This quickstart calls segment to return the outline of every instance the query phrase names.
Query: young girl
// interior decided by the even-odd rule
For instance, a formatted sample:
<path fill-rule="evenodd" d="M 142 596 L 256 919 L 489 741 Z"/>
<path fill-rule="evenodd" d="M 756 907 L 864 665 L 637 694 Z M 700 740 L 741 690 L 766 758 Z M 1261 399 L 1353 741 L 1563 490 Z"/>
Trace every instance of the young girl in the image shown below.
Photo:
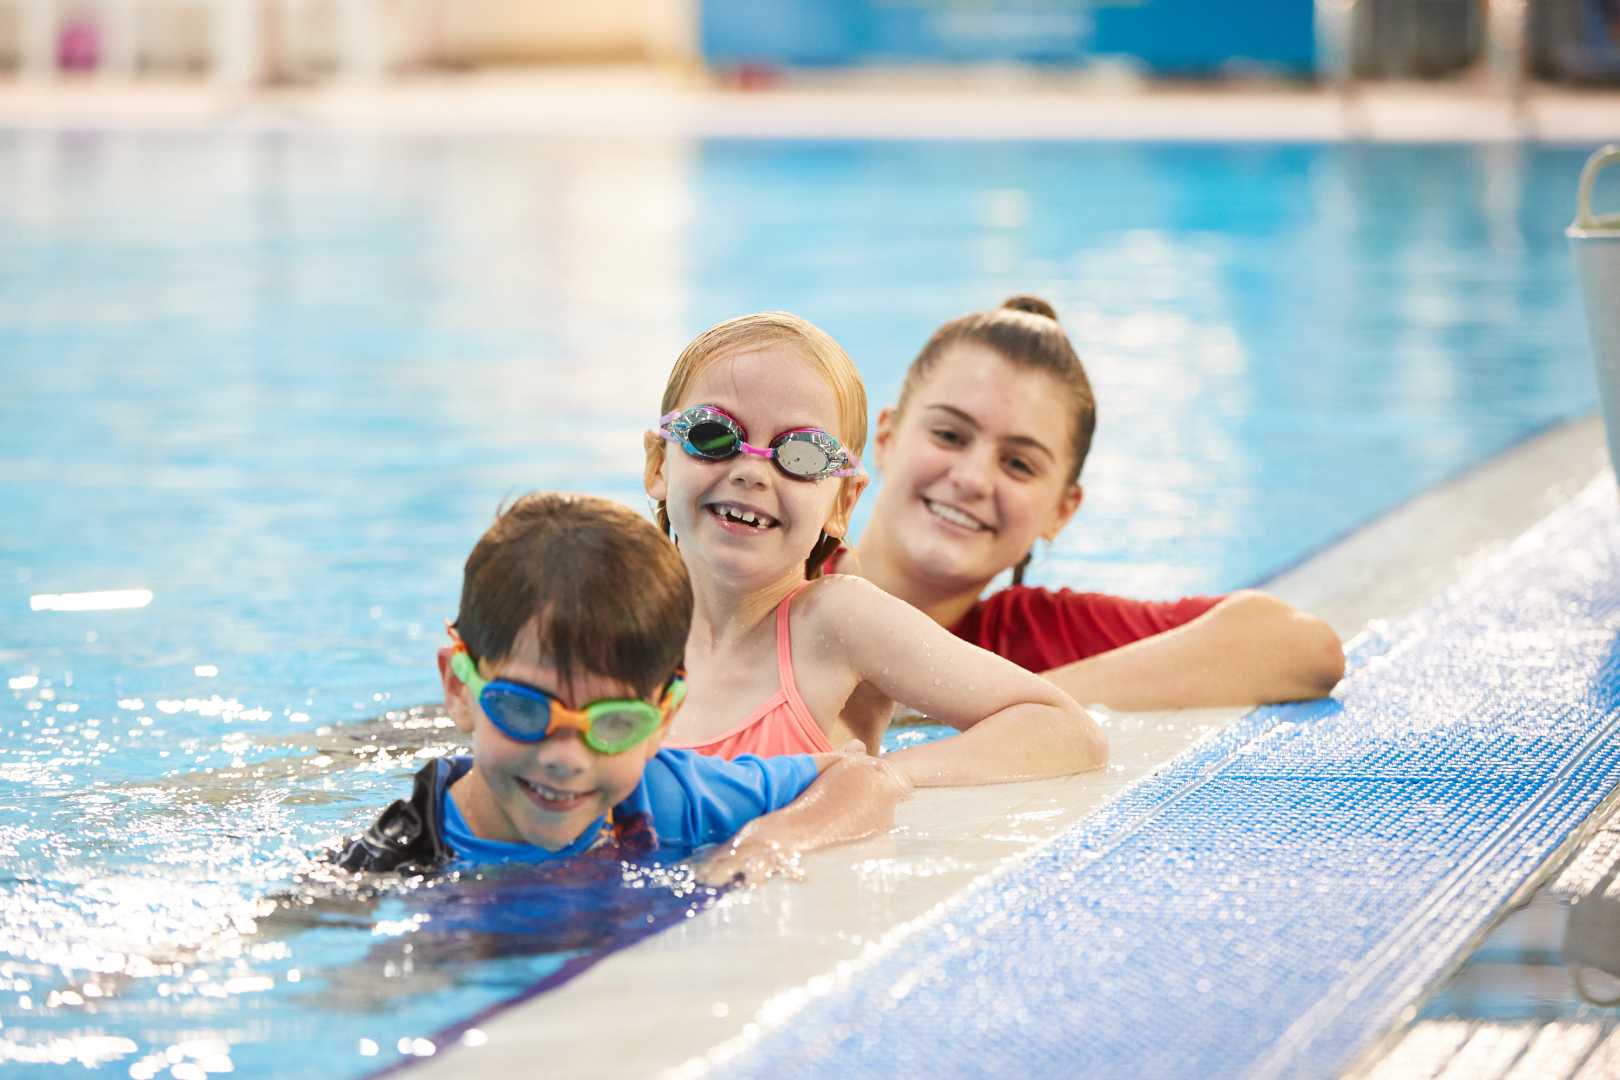
<path fill-rule="evenodd" d="M 821 563 L 838 546 L 865 480 L 858 467 L 867 429 L 864 391 L 849 357 L 827 334 L 792 314 L 766 313 L 728 321 L 698 336 L 678 358 L 665 392 L 658 431 L 648 433 L 645 482 L 662 526 L 675 537 L 691 576 L 696 606 L 685 654 L 688 693 L 667 744 L 730 756 L 740 753 L 826 752 L 854 737 L 876 753 L 894 701 L 966 732 L 960 737 L 902 751 L 888 758 L 919 784 L 963 784 L 1063 775 L 1102 765 L 1107 746 L 1094 719 L 1054 685 L 955 637 L 921 611 L 857 577 L 820 577 Z"/>
<path fill-rule="evenodd" d="M 907 372 L 898 404 L 878 417 L 873 458 L 886 479 L 856 553 L 840 552 L 835 564 L 839 574 L 860 574 L 960 636 L 1045 675 L 1077 699 L 1131 710 L 1251 703 L 1323 696 L 1343 674 L 1343 653 L 1338 637 L 1328 625 L 1258 591 L 1153 604 L 1100 594 L 1024 587 L 1020 581 L 1036 537 L 1051 542 L 1081 504 L 1080 474 L 1095 427 L 1096 405 L 1085 371 L 1049 304 L 1031 297 L 1013 297 L 998 310 L 958 317 L 936 331 Z M 980 600 L 992 578 L 1011 567 L 1014 585 Z"/>

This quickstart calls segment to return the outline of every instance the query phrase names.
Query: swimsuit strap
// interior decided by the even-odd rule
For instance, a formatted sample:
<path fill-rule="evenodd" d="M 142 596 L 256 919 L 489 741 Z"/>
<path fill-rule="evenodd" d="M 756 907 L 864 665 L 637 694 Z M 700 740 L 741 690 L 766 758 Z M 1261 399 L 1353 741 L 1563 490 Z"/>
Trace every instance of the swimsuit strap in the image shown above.
<path fill-rule="evenodd" d="M 833 748 L 826 734 L 815 720 L 799 692 L 794 674 L 791 643 L 791 601 L 811 582 L 804 582 L 790 591 L 778 605 L 776 611 L 776 645 L 779 687 L 762 706 L 735 728 L 701 742 L 665 741 L 665 747 L 692 750 L 729 757 L 739 753 L 779 754 L 784 753 L 830 753 Z"/>
<path fill-rule="evenodd" d="M 795 678 L 791 647 L 791 608 L 793 600 L 803 591 L 811 585 L 812 581 L 806 581 L 792 590 L 778 605 L 776 616 L 777 657 L 780 687 L 788 703 L 801 718 L 813 718 L 798 689 Z M 822 742 L 827 740 L 822 732 Z M 819 725 L 814 725 L 816 730 L 820 731 Z"/>

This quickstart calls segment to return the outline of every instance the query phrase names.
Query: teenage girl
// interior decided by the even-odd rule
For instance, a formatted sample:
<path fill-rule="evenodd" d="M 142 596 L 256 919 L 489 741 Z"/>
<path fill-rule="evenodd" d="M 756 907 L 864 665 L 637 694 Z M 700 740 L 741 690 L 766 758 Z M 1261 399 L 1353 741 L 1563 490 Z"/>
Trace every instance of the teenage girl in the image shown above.
<path fill-rule="evenodd" d="M 1013 297 L 997 310 L 963 316 L 940 326 L 908 369 L 898 404 L 878 414 L 873 460 L 885 479 L 854 558 L 842 551 L 834 564 L 839 574 L 860 574 L 961 637 L 1045 675 L 1079 701 L 1130 710 L 1242 704 L 1324 696 L 1343 674 L 1342 644 L 1328 625 L 1258 591 L 1153 604 L 1100 594 L 1025 587 L 1020 582 L 1036 538 L 1051 541 L 1081 506 L 1080 472 L 1092 440 L 1097 408 L 1084 368 L 1049 305 L 1034 297 Z M 1010 567 L 1014 585 L 981 599 L 992 578 Z"/>
<path fill-rule="evenodd" d="M 783 312 L 732 319 L 698 336 L 679 357 L 666 387 L 658 429 L 647 436 L 645 484 L 661 525 L 674 536 L 691 576 L 696 606 L 686 652 L 687 696 L 666 744 L 734 757 L 737 753 L 826 752 L 854 737 L 876 753 L 894 702 L 966 731 L 959 737 L 901 751 L 887 758 L 919 784 L 967 784 L 1063 775 L 1101 766 L 1107 743 L 1094 719 L 1055 685 L 956 637 L 922 611 L 855 576 L 821 577 L 821 564 L 839 545 L 865 481 L 858 462 L 866 437 L 866 396 L 853 364 L 834 340 L 806 321 Z"/>

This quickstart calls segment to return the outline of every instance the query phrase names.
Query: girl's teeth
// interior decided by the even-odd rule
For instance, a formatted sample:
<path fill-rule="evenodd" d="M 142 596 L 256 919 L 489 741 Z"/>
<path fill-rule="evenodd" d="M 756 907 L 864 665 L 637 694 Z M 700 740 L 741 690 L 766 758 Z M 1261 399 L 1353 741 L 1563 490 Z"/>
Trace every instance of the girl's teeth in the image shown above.
<path fill-rule="evenodd" d="M 717 513 L 728 520 L 756 527 L 766 527 L 768 520 L 754 512 L 729 508 L 720 508 Z"/>

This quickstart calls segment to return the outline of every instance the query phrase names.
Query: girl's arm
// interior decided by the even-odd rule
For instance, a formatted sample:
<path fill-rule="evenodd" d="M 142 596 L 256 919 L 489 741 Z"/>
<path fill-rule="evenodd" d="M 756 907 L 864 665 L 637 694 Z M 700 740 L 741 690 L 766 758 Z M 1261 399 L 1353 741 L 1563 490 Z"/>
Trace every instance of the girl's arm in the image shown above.
<path fill-rule="evenodd" d="M 1239 705 L 1320 697 L 1329 693 L 1343 675 L 1344 657 L 1340 639 L 1328 624 L 1262 592 L 1244 591 L 1230 595 L 1205 614 L 1184 625 L 1122 647 L 1047 671 L 1045 676 L 1079 701 L 1103 704 L 1122 711 Z"/>
<path fill-rule="evenodd" d="M 815 755 L 821 774 L 796 800 L 779 810 L 753 820 L 697 865 L 695 873 L 700 883 L 717 886 L 734 882 L 756 883 L 781 874 L 799 877 L 799 858 L 805 851 L 864 838 L 893 826 L 895 805 L 913 789 L 908 777 L 885 760 L 867 755 L 860 741 L 854 741 L 842 753 Z"/>
<path fill-rule="evenodd" d="M 885 756 L 919 786 L 979 784 L 1062 776 L 1100 767 L 1107 761 L 1107 742 L 1097 721 L 1054 683 L 958 638 L 918 610 L 862 579 L 840 576 L 827 579 L 805 595 L 815 597 L 806 612 L 821 640 L 836 641 L 857 682 L 871 683 L 897 703 L 963 731 L 961 735 Z"/>

